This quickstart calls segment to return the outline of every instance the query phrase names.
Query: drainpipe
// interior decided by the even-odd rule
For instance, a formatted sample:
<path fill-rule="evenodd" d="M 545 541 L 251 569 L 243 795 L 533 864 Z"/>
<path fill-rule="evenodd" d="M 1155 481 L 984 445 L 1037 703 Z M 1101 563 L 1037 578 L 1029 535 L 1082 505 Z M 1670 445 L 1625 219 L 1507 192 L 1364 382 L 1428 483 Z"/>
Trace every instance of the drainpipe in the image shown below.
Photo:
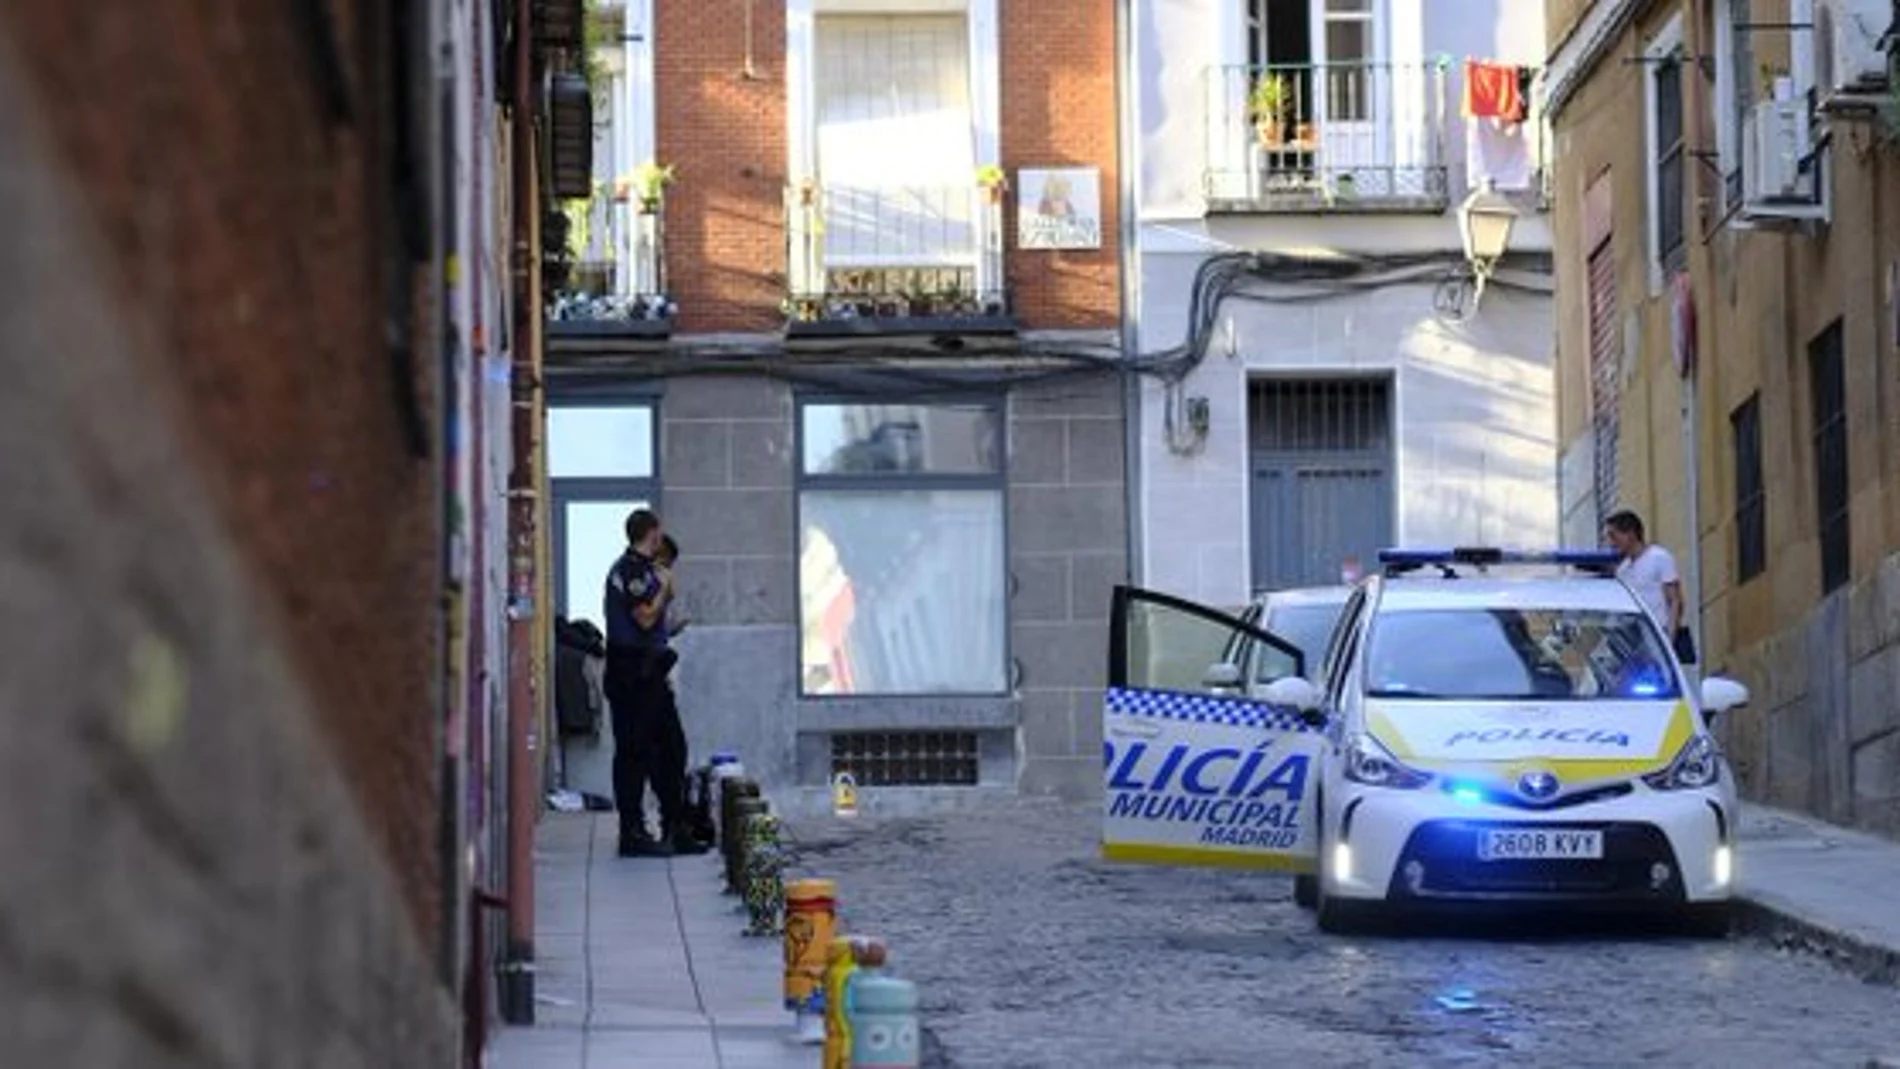
<path fill-rule="evenodd" d="M 1139 234 L 1137 207 L 1138 173 L 1138 124 L 1135 105 L 1139 95 L 1135 77 L 1134 0 L 1115 0 L 1116 91 L 1120 258 L 1120 346 L 1124 362 L 1139 354 L 1140 285 Z M 1123 369 L 1123 402 L 1127 578 L 1132 585 L 1142 582 L 1144 543 L 1142 499 L 1142 420 L 1140 375 Z"/>
<path fill-rule="evenodd" d="M 1684 365 L 1679 369 L 1685 471 L 1686 515 L 1689 543 L 1681 559 L 1687 564 L 1683 576 L 1684 624 L 1690 629 L 1697 655 L 1697 664 L 1686 667 L 1692 682 L 1699 686 L 1707 656 L 1703 630 L 1702 541 L 1700 525 L 1699 356 L 1702 328 L 1696 304 L 1694 264 L 1703 264 L 1703 276 L 1713 280 L 1710 251 L 1704 242 L 1688 249 L 1690 311 L 1683 329 L 1696 339 L 1692 345 L 1688 337 L 1676 338 L 1675 344 L 1689 346 Z M 1685 20 L 1685 46 L 1690 56 L 1707 56 L 1702 20 L 1693 8 Z M 1684 159 L 1706 160 L 1702 123 L 1698 119 L 1684 125 Z M 1687 115 L 1700 117 L 1706 113 L 1707 84 L 1699 74 L 1685 79 L 1688 85 Z M 1710 198 L 1701 194 L 1711 182 L 1707 170 L 1696 167 L 1696 209 L 1685 217 L 1694 221 L 1698 233 Z M 1699 65 L 1690 63 L 1688 70 L 1699 71 Z M 1682 318 L 1672 311 L 1672 319 Z"/>
<path fill-rule="evenodd" d="M 536 287 L 538 196 L 536 186 L 535 103 L 532 5 L 524 0 L 514 0 L 511 148 L 512 182 L 512 454 L 508 490 L 509 646 L 508 755 L 506 763 L 508 796 L 506 880 L 507 939 L 498 992 L 502 1019 L 515 1026 L 534 1023 L 534 896 L 532 844 L 537 811 L 535 792 L 533 653 L 535 616 L 537 496 L 533 453 L 538 384 L 534 323 L 542 305 Z"/>

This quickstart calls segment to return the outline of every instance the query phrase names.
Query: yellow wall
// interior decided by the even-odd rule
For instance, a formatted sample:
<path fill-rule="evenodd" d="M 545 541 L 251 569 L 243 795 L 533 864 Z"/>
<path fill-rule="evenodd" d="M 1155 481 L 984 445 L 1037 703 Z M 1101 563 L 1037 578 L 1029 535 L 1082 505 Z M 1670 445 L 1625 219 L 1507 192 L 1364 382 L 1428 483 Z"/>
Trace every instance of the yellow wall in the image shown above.
<path fill-rule="evenodd" d="M 1690 151 L 1709 153 L 1707 165 L 1690 160 L 1689 267 L 1696 294 L 1699 346 L 1700 539 L 1706 667 L 1738 673 L 1757 693 L 1753 722 L 1737 723 L 1745 737 L 1732 746 L 1746 776 L 1761 777 L 1767 759 L 1761 710 L 1812 702 L 1798 634 L 1821 601 L 1807 352 L 1808 342 L 1838 316 L 1845 327 L 1852 569 L 1849 584 L 1850 660 L 1896 640 L 1892 591 L 1875 590 L 1875 578 L 1900 549 L 1900 351 L 1886 290 L 1889 267 L 1900 262 L 1900 146 L 1881 143 L 1876 122 L 1826 119 L 1832 131 L 1832 223 L 1803 230 L 1744 230 L 1723 223 L 1710 100 L 1689 89 Z M 1681 12 L 1689 52 L 1708 48 L 1708 30 L 1690 25 L 1691 17 L 1707 17 L 1708 0 L 1660 0 L 1604 58 L 1553 123 L 1557 161 L 1554 175 L 1560 441 L 1568 444 L 1589 431 L 1587 251 L 1583 246 L 1583 191 L 1607 167 L 1612 177 L 1620 304 L 1637 322 L 1641 351 L 1626 354 L 1619 456 L 1621 503 L 1647 518 L 1653 538 L 1685 557 L 1689 547 L 1680 388 L 1672 360 L 1672 306 L 1667 292 L 1651 294 L 1648 252 L 1644 66 L 1630 61 L 1673 13 Z M 1761 398 L 1769 570 L 1738 588 L 1733 581 L 1735 500 L 1730 413 L 1757 389 Z M 1751 40 L 1757 65 L 1785 63 L 1788 34 L 1758 31 Z M 1785 3 L 1757 2 L 1756 21 L 1785 20 Z M 1559 16 L 1588 4 L 1549 0 L 1554 40 Z"/>

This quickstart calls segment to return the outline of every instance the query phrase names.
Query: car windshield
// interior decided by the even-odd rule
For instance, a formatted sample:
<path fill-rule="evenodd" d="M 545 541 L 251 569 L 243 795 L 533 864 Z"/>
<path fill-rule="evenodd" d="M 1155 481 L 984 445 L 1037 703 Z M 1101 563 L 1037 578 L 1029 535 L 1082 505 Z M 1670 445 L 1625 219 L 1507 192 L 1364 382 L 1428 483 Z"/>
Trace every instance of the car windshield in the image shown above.
<path fill-rule="evenodd" d="M 1392 610 L 1376 617 L 1369 637 L 1366 683 L 1368 697 L 1483 700 L 1645 699 L 1674 698 L 1680 694 L 1673 662 L 1652 623 L 1639 612 L 1562 609 L 1470 609 Z"/>
<path fill-rule="evenodd" d="M 1315 670 L 1322 660 L 1332 633 L 1344 606 L 1343 598 L 1339 603 L 1316 603 L 1272 607 L 1266 614 L 1261 626 L 1266 630 L 1286 640 L 1299 648 L 1309 671 Z M 1257 676 L 1267 666 L 1264 659 L 1256 671 Z"/>

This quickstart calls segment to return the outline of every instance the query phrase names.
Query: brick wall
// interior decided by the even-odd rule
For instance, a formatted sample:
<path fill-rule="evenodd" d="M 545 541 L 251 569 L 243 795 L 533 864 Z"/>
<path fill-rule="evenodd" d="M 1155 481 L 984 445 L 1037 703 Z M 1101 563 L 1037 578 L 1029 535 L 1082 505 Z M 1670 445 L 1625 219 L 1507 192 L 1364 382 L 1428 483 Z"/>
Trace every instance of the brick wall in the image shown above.
<path fill-rule="evenodd" d="M 1113 4 L 1105 0 L 1051 4 L 1044 0 L 1001 0 L 1002 150 L 1004 167 L 1012 176 L 1019 167 L 1098 166 L 1101 170 L 1102 249 L 1087 251 L 1026 251 L 1015 248 L 1014 205 L 1007 213 L 1007 268 L 1021 318 L 1027 328 L 1111 328 L 1119 319 L 1119 213 Z"/>
<path fill-rule="evenodd" d="M 785 9 L 782 3 L 751 3 L 753 77 L 746 76 L 747 43 L 741 5 L 686 0 L 655 4 L 655 64 L 656 138 L 660 160 L 677 168 L 668 192 L 666 253 L 670 287 L 679 305 L 679 329 L 684 332 L 773 331 L 782 327 L 786 255 L 783 201 L 788 152 L 785 88 Z"/>
<path fill-rule="evenodd" d="M 1620 330 L 1627 326 L 1617 469 L 1621 501 L 1645 515 L 1653 539 L 1701 562 L 1703 672 L 1734 675 L 1752 688 L 1751 704 L 1718 722 L 1745 796 L 1807 810 L 1831 820 L 1900 836 L 1900 708 L 1892 694 L 1900 659 L 1900 491 L 1891 458 L 1900 455 L 1900 381 L 1880 287 L 1888 264 L 1900 261 L 1900 190 L 1892 158 L 1836 149 L 1826 170 L 1833 184 L 1832 223 L 1822 237 L 1791 230 L 1716 228 L 1713 214 L 1691 210 L 1688 262 L 1697 297 L 1700 531 L 1688 531 L 1687 479 L 1669 292 L 1651 293 L 1647 242 L 1649 206 L 1642 139 L 1629 136 L 1645 124 L 1644 82 L 1615 59 L 1635 53 L 1671 16 L 1700 17 L 1683 3 L 1658 3 L 1615 44 L 1556 121 L 1555 211 L 1560 369 L 1560 441 L 1574 442 L 1589 432 L 1587 296 L 1585 292 L 1585 191 L 1606 175 L 1611 184 Z M 1852 569 L 1846 588 L 1822 596 L 1808 374 L 1808 342 L 1838 316 L 1845 332 Z M 1766 572 L 1738 583 L 1733 411 L 1753 395 L 1761 404 Z M 1720 196 L 1710 174 L 1698 169 L 1689 196 Z M 1758 61 L 1772 63 L 1777 35 L 1757 35 Z M 1691 152 L 1715 147 L 1707 121 Z"/>
<path fill-rule="evenodd" d="M 430 950 L 370 829 L 408 816 L 384 811 L 365 821 L 315 726 L 321 721 L 352 754 L 340 718 L 312 708 L 311 668 L 340 661 L 337 644 L 299 619 L 283 627 L 271 552 L 291 523 L 317 523 L 325 536 L 349 533 L 300 509 L 272 514 L 242 496 L 232 467 L 202 463 L 230 416 L 177 388 L 181 374 L 207 375 L 202 358 L 181 356 L 176 322 L 152 332 L 116 282 L 128 236 L 111 211 L 89 212 L 42 120 L 72 114 L 27 96 L 4 18 L 0 22 L 0 292 L 0 577 L 0 780 L 7 792 L 0 829 L 0 1062 L 25 1066 L 275 1065 L 293 1060 L 348 1069 L 455 1065 L 455 1007 L 430 967 Z M 248 398 L 295 430 L 322 422 L 268 397 L 233 365 L 221 398 Z M 162 82 L 133 82 L 174 127 L 191 125 Z M 231 314 L 231 294 L 194 291 L 193 319 Z M 153 259 L 187 277 L 143 280 L 145 288 L 196 286 L 184 254 Z M 253 452 L 274 458 L 280 435 L 256 426 Z M 307 641 L 302 679 L 283 651 L 299 637 Z M 155 213 L 172 191 L 161 183 L 143 207 Z M 322 582 L 345 581 L 326 560 L 313 569 Z M 315 356 L 287 340 L 278 360 Z M 392 703 L 370 693 L 387 720 L 402 718 Z M 222 485 L 226 508 L 218 509 L 206 481 Z M 388 650 L 370 659 L 395 676 Z M 204 326 L 187 336 L 216 349 Z M 339 480 L 361 478 L 361 468 L 340 467 Z"/>
<path fill-rule="evenodd" d="M 314 692 L 316 718 L 397 872 L 417 924 L 427 930 L 437 917 L 434 603 L 433 464 L 410 454 L 386 345 L 375 266 L 380 163 L 366 148 L 383 111 L 377 67 L 361 62 L 356 2 L 324 4 L 341 38 L 357 117 L 332 127 L 317 93 L 312 56 L 295 7 L 240 0 L 151 0 L 89 9 L 81 19 L 58 3 L 7 4 L 0 11 L 0 35 L 11 34 L 76 191 L 105 235 L 114 289 L 98 312 L 120 310 L 154 328 L 149 370 L 179 396 L 195 455 L 268 603 L 269 634 L 280 634 Z M 246 773 L 221 763 L 203 771 L 213 781 Z M 247 713 L 260 719 L 287 714 L 262 703 Z M 233 788 L 230 806 L 255 804 Z"/>
<path fill-rule="evenodd" d="M 760 4 L 753 10 L 753 79 L 745 77 L 745 22 L 736 8 L 709 3 L 663 3 L 656 6 L 656 125 L 660 159 L 677 168 L 667 207 L 667 257 L 670 286 L 679 301 L 681 331 L 775 331 L 781 327 L 786 255 L 783 199 L 788 151 L 783 4 Z M 1102 328 L 1117 322 L 1119 257 L 1113 5 L 1105 0 L 1058 6 L 1036 0 L 1001 0 L 1002 146 L 1004 167 L 1100 166 L 1104 244 L 1100 250 L 1069 252 L 1015 250 L 1014 207 L 1006 209 L 1007 269 L 1026 328 Z"/>

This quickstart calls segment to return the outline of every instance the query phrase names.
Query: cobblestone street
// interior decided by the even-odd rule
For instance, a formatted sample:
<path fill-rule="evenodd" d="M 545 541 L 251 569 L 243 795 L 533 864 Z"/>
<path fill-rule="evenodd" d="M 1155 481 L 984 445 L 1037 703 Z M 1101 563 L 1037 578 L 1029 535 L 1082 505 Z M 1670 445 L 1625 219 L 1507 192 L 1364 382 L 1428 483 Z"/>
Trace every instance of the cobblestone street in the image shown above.
<path fill-rule="evenodd" d="M 799 826 L 803 871 L 838 879 L 846 929 L 888 939 L 894 969 L 921 985 L 930 1066 L 992 1069 L 1071 1066 L 1252 1067 L 1291 1057 L 1322 1066 L 1531 1065 L 1861 1066 L 1900 1049 L 1900 993 L 1749 938 L 1705 942 L 1622 924 L 1563 935 L 1529 921 L 1505 932 L 1442 927 L 1402 937 L 1327 937 L 1291 902 L 1291 879 L 1275 875 L 1112 865 L 1096 860 L 1097 808 L 1022 800 L 921 819 L 806 822 Z"/>

